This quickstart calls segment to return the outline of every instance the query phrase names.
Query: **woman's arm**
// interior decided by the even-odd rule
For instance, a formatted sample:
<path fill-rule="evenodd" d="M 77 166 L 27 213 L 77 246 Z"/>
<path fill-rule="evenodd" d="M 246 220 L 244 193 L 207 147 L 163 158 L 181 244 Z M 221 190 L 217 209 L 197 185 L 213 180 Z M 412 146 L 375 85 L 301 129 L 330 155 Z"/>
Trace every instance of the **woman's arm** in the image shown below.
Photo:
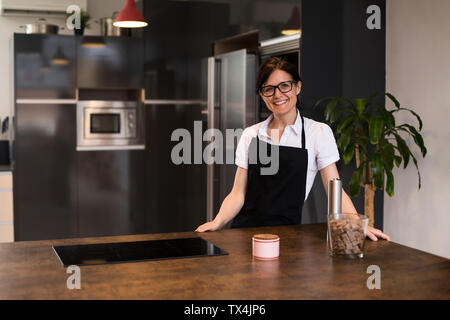
<path fill-rule="evenodd" d="M 195 231 L 197 232 L 214 231 L 219 230 L 222 228 L 238 214 L 242 207 L 244 203 L 246 190 L 247 180 L 247 170 L 240 167 L 238 167 L 236 172 L 235 179 L 232 191 L 227 196 L 224 200 L 218 213 L 214 220 L 206 223 L 198 227 Z"/>
<path fill-rule="evenodd" d="M 339 179 L 339 174 L 336 167 L 335 163 L 334 163 L 320 170 L 322 182 L 325 189 L 325 193 L 326 193 L 328 197 L 328 182 L 330 179 L 337 178 Z M 342 192 L 342 212 L 345 213 L 357 213 L 357 212 L 350 198 L 343 189 Z M 367 232 L 367 236 L 373 241 L 377 241 L 377 236 L 386 240 L 390 240 L 389 236 L 385 234 L 381 231 L 372 227 L 368 226 Z"/>

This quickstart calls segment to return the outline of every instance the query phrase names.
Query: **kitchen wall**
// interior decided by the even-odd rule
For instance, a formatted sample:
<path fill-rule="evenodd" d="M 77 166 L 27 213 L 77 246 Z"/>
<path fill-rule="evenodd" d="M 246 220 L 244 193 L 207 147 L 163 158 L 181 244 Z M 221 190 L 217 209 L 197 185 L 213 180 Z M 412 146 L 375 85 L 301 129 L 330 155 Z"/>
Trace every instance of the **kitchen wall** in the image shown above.
<path fill-rule="evenodd" d="M 423 121 L 423 136 L 428 152 L 427 156 L 423 159 L 416 147 L 413 152 L 417 159 L 422 179 L 422 188 L 418 191 L 418 177 L 414 165 L 410 164 L 406 170 L 398 169 L 394 172 L 395 180 L 395 198 L 385 197 L 384 208 L 384 229 L 395 242 L 444 257 L 450 258 L 450 202 L 448 196 L 450 192 L 450 173 L 449 168 L 450 158 L 448 122 L 450 118 L 450 62 L 450 21 L 447 16 L 450 11 L 450 0 L 435 0 L 431 3 L 421 0 L 387 0 L 386 35 L 386 89 L 397 97 L 401 104 L 414 110 L 420 115 Z M 398 120 L 413 121 L 415 120 L 406 114 Z M 410 145 L 414 147 L 414 142 L 409 140 Z"/>
<path fill-rule="evenodd" d="M 30 15 L 17 17 L 4 16 L 0 16 L 0 107 L 0 120 L 13 114 L 14 103 L 13 98 L 14 91 L 13 82 L 13 33 L 24 33 L 25 28 L 19 28 L 28 23 L 32 23 L 36 22 L 38 18 L 45 18 L 48 23 L 55 24 L 61 27 L 65 26 L 65 17 L 56 17 L 43 14 L 38 17 Z M 89 0 L 87 10 L 90 14 L 92 19 L 91 27 L 85 31 L 85 34 L 100 34 L 100 24 L 95 21 L 103 17 L 111 16 L 114 11 L 119 11 L 124 7 L 125 0 Z M 72 30 L 60 30 L 58 34 L 73 34 Z M 136 5 L 141 5 L 139 0 Z"/>

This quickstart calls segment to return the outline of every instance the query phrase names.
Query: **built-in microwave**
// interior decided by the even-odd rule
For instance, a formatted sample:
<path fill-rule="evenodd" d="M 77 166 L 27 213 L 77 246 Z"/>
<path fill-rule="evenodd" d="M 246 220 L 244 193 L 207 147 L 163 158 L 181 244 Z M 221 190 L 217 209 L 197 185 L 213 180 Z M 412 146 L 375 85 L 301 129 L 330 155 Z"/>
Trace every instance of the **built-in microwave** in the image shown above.
<path fill-rule="evenodd" d="M 122 150 L 145 149 L 144 109 L 141 102 L 133 101 L 108 101 L 91 100 L 87 101 L 78 101 L 77 106 L 77 151 L 102 150 Z"/>

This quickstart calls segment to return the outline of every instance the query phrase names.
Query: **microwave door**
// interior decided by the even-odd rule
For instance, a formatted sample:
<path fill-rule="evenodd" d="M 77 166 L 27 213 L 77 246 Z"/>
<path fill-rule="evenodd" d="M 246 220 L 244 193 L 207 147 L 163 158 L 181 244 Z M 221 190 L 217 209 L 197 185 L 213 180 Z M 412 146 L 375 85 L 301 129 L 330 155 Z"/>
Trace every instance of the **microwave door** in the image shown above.
<path fill-rule="evenodd" d="M 90 122 L 90 134 L 120 134 L 121 130 L 121 123 L 120 114 L 116 113 L 92 113 L 89 120 Z"/>
<path fill-rule="evenodd" d="M 106 110 L 86 109 L 84 119 L 84 131 L 86 139 L 105 139 L 124 138 L 124 128 L 125 122 L 124 113 L 119 110 Z"/>

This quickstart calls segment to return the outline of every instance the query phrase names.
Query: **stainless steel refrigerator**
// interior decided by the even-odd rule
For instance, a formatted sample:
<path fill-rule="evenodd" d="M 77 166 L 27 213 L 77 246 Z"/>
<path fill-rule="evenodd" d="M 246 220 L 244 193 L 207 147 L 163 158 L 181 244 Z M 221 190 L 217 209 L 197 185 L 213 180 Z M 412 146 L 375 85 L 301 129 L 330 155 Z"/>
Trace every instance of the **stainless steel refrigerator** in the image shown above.
<path fill-rule="evenodd" d="M 237 145 L 237 138 L 230 142 L 225 139 L 227 129 L 243 129 L 256 123 L 258 119 L 257 100 L 255 89 L 255 81 L 258 62 L 258 56 L 243 49 L 207 58 L 207 83 L 206 87 L 207 103 L 207 108 L 204 112 L 207 116 L 207 129 L 219 129 L 224 137 L 224 164 L 214 163 L 207 166 L 207 191 L 206 204 L 207 220 L 211 221 L 219 211 L 221 203 L 232 188 L 236 171 L 236 165 L 226 162 L 226 154 L 232 152 L 234 155 Z"/>

